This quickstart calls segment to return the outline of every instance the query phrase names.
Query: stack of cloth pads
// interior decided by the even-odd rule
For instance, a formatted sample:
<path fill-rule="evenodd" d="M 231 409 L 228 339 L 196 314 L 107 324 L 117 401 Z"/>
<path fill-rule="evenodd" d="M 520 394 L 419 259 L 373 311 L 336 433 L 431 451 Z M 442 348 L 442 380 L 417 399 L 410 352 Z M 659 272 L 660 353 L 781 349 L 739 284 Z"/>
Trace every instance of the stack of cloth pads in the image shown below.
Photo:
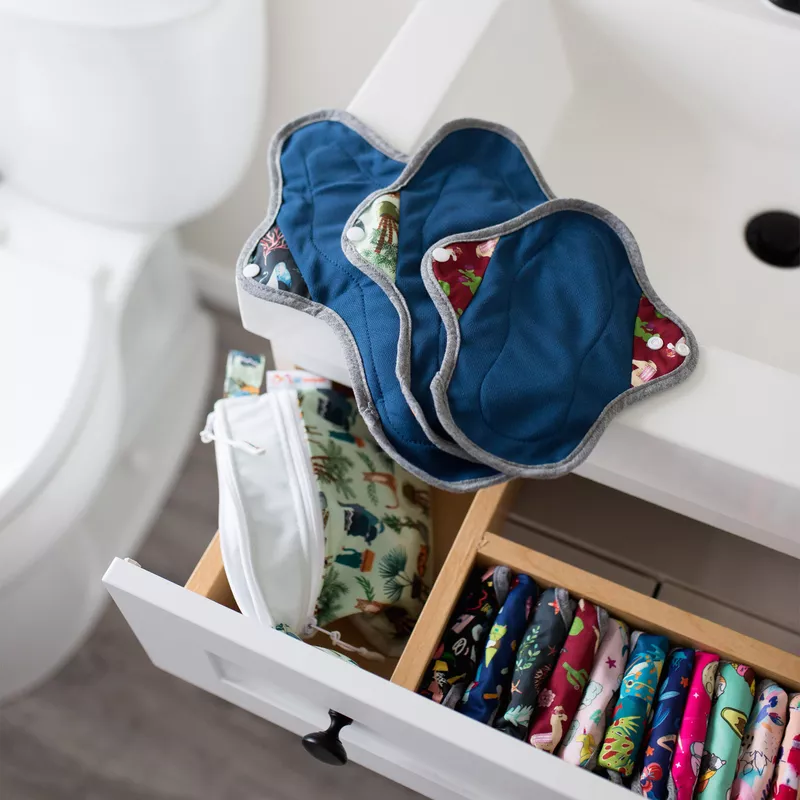
<path fill-rule="evenodd" d="M 237 351 L 229 353 L 223 398 L 217 401 L 200 438 L 214 442 L 220 490 L 219 517 L 220 543 L 224 566 L 235 599 L 242 613 L 297 637 L 307 638 L 348 616 L 378 654 L 365 648 L 355 648 L 328 631 L 337 646 L 369 656 L 399 655 L 425 601 L 432 581 L 432 534 L 429 487 L 394 463 L 380 449 L 359 416 L 352 397 L 323 378 L 301 372 L 266 372 L 266 358 Z"/>
<path fill-rule="evenodd" d="M 509 476 L 554 477 L 570 472 L 586 458 L 611 418 L 629 403 L 684 380 L 696 365 L 699 350 L 691 331 L 657 296 L 646 276 L 638 246 L 628 228 L 609 211 L 583 200 L 555 198 L 521 139 L 503 126 L 476 120 L 459 120 L 443 126 L 410 157 L 398 152 L 350 114 L 329 110 L 301 118 L 278 131 L 270 151 L 271 202 L 267 217 L 245 244 L 236 269 L 241 291 L 324 320 L 337 334 L 346 357 L 357 406 L 376 443 L 400 465 L 432 486 L 464 492 L 501 482 Z"/>
<path fill-rule="evenodd" d="M 584 769 L 591 770 L 652 800 L 797 800 L 800 771 L 800 693 L 791 696 L 771 679 L 757 680 L 752 667 L 723 660 L 713 653 L 671 646 L 666 637 L 630 628 L 585 598 L 572 598 L 564 588 L 539 589 L 531 577 L 498 566 L 473 570 L 419 688 L 422 695 Z"/>

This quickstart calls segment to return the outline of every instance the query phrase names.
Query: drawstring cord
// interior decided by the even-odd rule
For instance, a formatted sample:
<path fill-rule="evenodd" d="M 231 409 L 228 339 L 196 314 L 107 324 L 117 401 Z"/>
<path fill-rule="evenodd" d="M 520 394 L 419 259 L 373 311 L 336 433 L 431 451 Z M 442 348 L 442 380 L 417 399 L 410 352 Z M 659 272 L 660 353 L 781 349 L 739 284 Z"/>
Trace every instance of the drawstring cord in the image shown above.
<path fill-rule="evenodd" d="M 235 449 L 254 455 L 260 455 L 266 452 L 264 448 L 258 447 L 248 442 L 239 440 L 233 440 L 222 437 L 216 435 L 214 429 L 214 412 L 211 412 L 207 417 L 206 423 L 204 429 L 199 433 L 201 442 L 207 444 L 213 441 L 218 440 L 226 444 Z"/>
<path fill-rule="evenodd" d="M 377 661 L 382 661 L 386 658 L 381 654 L 363 647 L 355 647 L 342 640 L 340 631 L 329 631 L 316 625 L 316 619 L 312 619 L 305 627 L 301 635 L 303 638 L 310 637 L 315 632 L 323 634 L 330 638 L 333 647 L 337 647 L 346 652 L 350 652 L 358 654 L 368 660 Z"/>

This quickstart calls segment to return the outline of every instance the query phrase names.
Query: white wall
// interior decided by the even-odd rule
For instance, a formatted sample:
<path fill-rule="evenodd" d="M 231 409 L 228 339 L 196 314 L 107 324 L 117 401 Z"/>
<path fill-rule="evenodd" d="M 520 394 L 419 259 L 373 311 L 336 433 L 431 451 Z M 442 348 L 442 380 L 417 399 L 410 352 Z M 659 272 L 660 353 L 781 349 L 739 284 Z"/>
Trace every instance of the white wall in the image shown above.
<path fill-rule="evenodd" d="M 415 0 L 335 0 L 268 0 L 269 73 L 266 115 L 257 151 L 247 175 L 231 196 L 213 211 L 183 227 L 184 240 L 188 247 L 230 274 L 231 288 L 233 284 L 232 270 L 242 244 L 265 214 L 268 198 L 268 187 L 266 161 L 269 140 L 276 129 L 293 118 L 321 108 L 346 107 L 360 85 L 406 18 Z"/>

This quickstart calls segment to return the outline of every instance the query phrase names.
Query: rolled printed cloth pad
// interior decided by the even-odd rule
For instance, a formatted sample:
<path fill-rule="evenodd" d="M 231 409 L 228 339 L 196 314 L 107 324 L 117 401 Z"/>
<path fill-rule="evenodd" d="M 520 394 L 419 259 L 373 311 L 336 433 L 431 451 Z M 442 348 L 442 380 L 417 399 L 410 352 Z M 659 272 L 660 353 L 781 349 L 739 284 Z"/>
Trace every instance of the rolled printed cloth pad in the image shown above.
<path fill-rule="evenodd" d="M 538 592 L 537 584 L 527 575 L 518 575 L 513 581 L 509 593 L 492 626 L 481 657 L 475 679 L 465 692 L 458 710 L 467 716 L 478 721 L 491 724 L 499 708 L 505 706 L 507 702 L 504 692 L 509 692 L 509 683 L 519 644 L 525 632 Z"/>
<path fill-rule="evenodd" d="M 606 731 L 598 760 L 598 766 L 624 777 L 632 774 L 656 691 L 669 644 L 665 636 L 636 632 L 632 635 L 632 650 L 622 683 L 618 702 L 614 710 L 613 721 Z"/>
<path fill-rule="evenodd" d="M 351 262 L 360 268 L 374 266 L 385 274 L 387 280 L 381 282 L 401 314 L 397 374 L 410 406 L 416 411 L 431 440 L 447 449 L 454 446 L 437 418 L 430 386 L 444 356 L 445 336 L 442 320 L 426 289 L 420 268 L 424 253 L 439 240 L 457 231 L 470 231 L 505 222 L 553 197 L 523 142 L 508 128 L 476 120 L 459 120 L 445 125 L 423 144 L 394 183 L 365 198 L 354 211 L 342 236 L 342 247 Z M 475 271 L 453 269 L 448 292 L 452 301 L 462 297 L 459 307 L 464 308 L 482 280 L 480 266 L 476 261 Z"/>
<path fill-rule="evenodd" d="M 780 686 L 770 679 L 764 679 L 756 688 L 756 699 L 746 725 L 737 765 L 737 770 L 731 793 L 731 800 L 761 800 L 766 796 L 771 785 L 787 720 L 788 695 Z"/>
<path fill-rule="evenodd" d="M 633 785 L 633 789 L 651 800 L 665 800 L 668 795 L 670 769 L 687 697 L 695 656 L 694 650 L 687 648 L 676 648 L 668 655 L 666 672 L 653 708 L 653 715 L 646 734 L 641 771 Z"/>
<path fill-rule="evenodd" d="M 773 800 L 796 800 L 800 794 L 800 694 L 794 694 L 790 699 L 788 709 L 788 717 L 773 780 L 772 795 Z"/>
<path fill-rule="evenodd" d="M 275 136 L 270 149 L 271 195 L 269 214 L 246 243 L 238 261 L 237 274 L 242 290 L 263 300 L 296 309 L 326 322 L 336 333 L 344 351 L 359 411 L 378 444 L 397 462 L 429 484 L 458 491 L 467 491 L 503 481 L 503 476 L 490 467 L 461 458 L 432 444 L 406 400 L 395 372 L 401 317 L 382 284 L 385 274 L 373 267 L 361 270 L 350 263 L 342 251 L 341 238 L 351 212 L 366 197 L 397 179 L 405 165 L 405 158 L 348 113 L 331 111 L 309 115 L 285 126 Z"/>
<path fill-rule="evenodd" d="M 451 708 L 455 708 L 476 672 L 479 658 L 490 629 L 499 610 L 508 595 L 511 578 L 511 570 L 503 565 L 486 569 L 473 570 L 451 616 L 442 639 L 422 679 L 418 693 Z"/>
<path fill-rule="evenodd" d="M 558 660 L 546 686 L 539 694 L 538 706 L 531 723 L 528 740 L 531 745 L 539 749 L 552 753 L 557 749 L 575 714 L 587 684 L 596 652 L 608 626 L 608 614 L 604 609 L 584 599 L 579 599 L 572 624 Z"/>
<path fill-rule="evenodd" d="M 755 686 L 755 673 L 751 667 L 723 660 L 718 669 L 715 685 L 715 696 L 701 762 L 696 794 L 704 800 L 727 800 L 737 769 L 737 762 L 746 723 L 754 702 Z"/>
<path fill-rule="evenodd" d="M 425 257 L 422 270 L 432 298 L 440 312 L 447 331 L 447 344 L 441 370 L 431 382 L 437 413 L 446 431 L 466 452 L 505 473 L 533 477 L 553 477 L 570 471 L 584 460 L 612 416 L 633 401 L 683 380 L 694 367 L 698 348 L 690 331 L 657 297 L 647 281 L 637 244 L 624 224 L 606 210 L 582 201 L 558 199 L 546 202 L 507 224 L 442 239 Z M 480 271 L 484 274 L 467 309 L 460 313 L 451 302 L 453 274 Z M 454 259 L 440 264 L 433 254 L 452 250 Z"/>
<path fill-rule="evenodd" d="M 597 653 L 590 677 L 574 719 L 557 754 L 564 760 L 583 768 L 590 768 L 600 746 L 608 721 L 606 717 L 608 708 L 621 684 L 629 651 L 630 632 L 626 624 L 616 619 L 610 619 L 607 632 Z"/>
<path fill-rule="evenodd" d="M 537 706 L 539 693 L 545 685 L 555 665 L 573 620 L 573 608 L 567 590 L 559 588 L 548 588 L 541 593 L 531 621 L 519 647 L 511 680 L 509 702 L 503 715 L 495 720 L 494 726 L 520 740 L 525 739 L 533 713 Z"/>
<path fill-rule="evenodd" d="M 692 800 L 700 769 L 704 743 L 706 738 L 719 659 L 718 655 L 702 651 L 696 651 L 692 673 L 689 684 L 686 704 L 679 729 L 671 771 L 671 778 L 674 790 L 669 793 L 679 800 Z"/>

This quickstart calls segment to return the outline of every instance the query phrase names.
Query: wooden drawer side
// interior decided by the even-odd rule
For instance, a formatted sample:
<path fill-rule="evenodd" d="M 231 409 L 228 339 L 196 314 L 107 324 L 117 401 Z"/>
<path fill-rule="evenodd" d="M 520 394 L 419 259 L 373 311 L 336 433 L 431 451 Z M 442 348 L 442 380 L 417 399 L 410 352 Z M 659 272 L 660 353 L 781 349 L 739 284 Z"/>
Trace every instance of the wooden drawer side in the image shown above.
<path fill-rule="evenodd" d="M 412 691 L 416 691 L 433 652 L 439 641 L 468 575 L 474 564 L 478 545 L 487 530 L 503 524 L 508 510 L 518 486 L 516 481 L 480 491 L 476 496 L 452 546 L 395 670 L 391 678 L 392 682 Z"/>

